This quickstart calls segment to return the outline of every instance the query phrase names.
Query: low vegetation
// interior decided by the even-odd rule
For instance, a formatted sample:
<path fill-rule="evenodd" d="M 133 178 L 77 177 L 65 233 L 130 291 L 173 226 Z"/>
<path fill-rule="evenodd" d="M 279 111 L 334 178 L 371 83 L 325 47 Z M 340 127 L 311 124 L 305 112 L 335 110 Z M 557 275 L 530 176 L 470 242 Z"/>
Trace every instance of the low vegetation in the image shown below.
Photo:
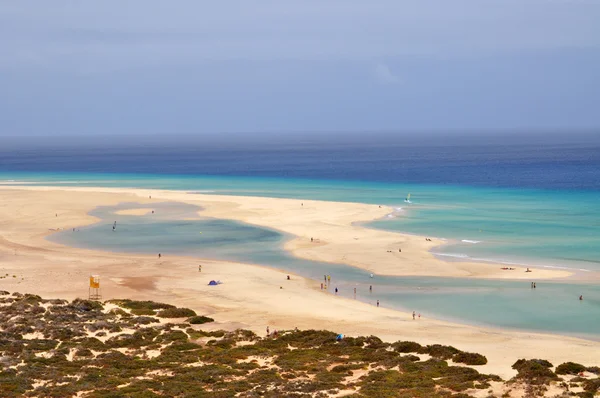
<path fill-rule="evenodd" d="M 280 331 L 276 337 L 260 337 L 248 330 L 207 331 L 200 328 L 213 319 L 195 314 L 192 310 L 148 301 L 113 300 L 104 304 L 87 300 L 45 300 L 38 296 L 0 292 L 0 389 L 2 397 L 307 397 L 315 398 L 333 396 L 386 397 L 493 397 L 491 390 L 495 383 L 505 383 L 497 376 L 480 373 L 475 367 L 488 362 L 481 354 L 463 352 L 451 346 L 436 345 L 422 346 L 416 342 L 404 341 L 388 344 L 375 336 L 348 337 L 336 342 L 336 333 L 318 330 Z M 518 373 L 510 383 L 510 389 L 539 395 L 551 383 L 577 387 L 581 397 L 592 397 L 600 386 L 599 378 L 570 379 L 568 384 L 562 382 L 547 361 L 522 359 L 513 364 Z M 557 373 L 580 374 L 581 365 L 566 362 L 557 368 Z M 505 388 L 502 396 L 523 396 L 509 394 Z M 599 368 L 583 369 L 590 374 Z"/>
<path fill-rule="evenodd" d="M 204 316 L 193 316 L 187 319 L 187 321 L 188 323 L 193 324 L 202 324 L 207 323 L 214 322 L 214 319 Z"/>
<path fill-rule="evenodd" d="M 576 375 L 582 372 L 586 371 L 586 367 L 580 364 L 571 362 L 567 362 L 557 366 L 556 370 L 556 374 L 561 375 L 569 374 L 572 375 Z"/>

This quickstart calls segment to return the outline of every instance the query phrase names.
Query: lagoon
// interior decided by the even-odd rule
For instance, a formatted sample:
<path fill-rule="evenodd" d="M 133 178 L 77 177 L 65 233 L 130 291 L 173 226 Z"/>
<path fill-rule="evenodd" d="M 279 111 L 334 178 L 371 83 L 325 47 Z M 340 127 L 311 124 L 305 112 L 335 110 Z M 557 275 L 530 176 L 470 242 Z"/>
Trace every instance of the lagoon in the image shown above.
<path fill-rule="evenodd" d="M 353 288 L 357 288 L 356 299 L 373 304 L 379 299 L 382 306 L 410 312 L 414 310 L 422 316 L 478 325 L 575 335 L 600 340 L 600 292 L 595 286 L 582 283 L 538 281 L 536 289 L 531 289 L 528 281 L 507 281 L 455 278 L 370 276 L 367 271 L 345 265 L 311 261 L 292 256 L 283 250 L 283 244 L 290 237 L 274 230 L 233 221 L 202 217 L 200 209 L 192 205 L 164 203 L 151 205 L 157 214 L 142 216 L 117 215 L 118 210 L 151 207 L 132 204 L 99 208 L 90 213 L 102 220 L 98 223 L 71 231 L 65 231 L 52 235 L 49 239 L 58 243 L 77 247 L 119 252 L 185 255 L 265 265 L 313 279 L 317 287 L 325 274 L 332 274 L 331 290 L 337 286 L 342 297 L 353 298 Z M 116 220 L 117 226 L 113 233 L 112 226 Z M 584 301 L 577 300 L 580 294 L 584 296 Z M 369 285 L 373 285 L 373 292 L 369 293 Z"/>

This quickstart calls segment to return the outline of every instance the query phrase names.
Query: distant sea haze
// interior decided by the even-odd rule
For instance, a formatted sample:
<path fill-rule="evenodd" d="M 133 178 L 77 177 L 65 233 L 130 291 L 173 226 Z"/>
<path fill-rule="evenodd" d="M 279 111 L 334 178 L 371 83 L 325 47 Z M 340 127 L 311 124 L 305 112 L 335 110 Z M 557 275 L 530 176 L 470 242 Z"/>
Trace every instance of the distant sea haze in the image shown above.
<path fill-rule="evenodd" d="M 205 175 L 285 178 L 414 184 L 436 184 L 465 186 L 590 191 L 600 191 L 600 130 L 596 132 L 547 132 L 502 134 L 493 132 L 449 133 L 404 132 L 400 134 L 362 132 L 322 134 L 245 134 L 197 136 L 193 137 L 145 136 L 78 138 L 3 139 L 4 145 L 0 146 L 0 172 L 30 172 L 137 173 L 152 175 Z"/>

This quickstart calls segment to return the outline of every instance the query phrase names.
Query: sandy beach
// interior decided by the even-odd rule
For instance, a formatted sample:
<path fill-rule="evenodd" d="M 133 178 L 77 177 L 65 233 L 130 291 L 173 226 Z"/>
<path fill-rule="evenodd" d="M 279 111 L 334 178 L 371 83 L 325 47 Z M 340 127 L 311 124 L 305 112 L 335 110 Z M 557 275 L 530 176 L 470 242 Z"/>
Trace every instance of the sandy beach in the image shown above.
<path fill-rule="evenodd" d="M 228 328 L 245 327 L 263 334 L 267 324 L 273 329 L 309 328 L 327 329 L 351 335 L 376 335 L 387 341 L 413 340 L 423 344 L 438 343 L 453 345 L 462 350 L 483 353 L 490 362 L 480 370 L 510 378 L 515 372 L 509 367 L 519 358 L 544 358 L 557 363 L 572 360 L 588 365 L 598 365 L 600 343 L 569 337 L 468 326 L 427 319 L 413 321 L 410 314 L 373 306 L 320 291 L 318 283 L 295 275 L 288 281 L 282 272 L 261 266 L 186 257 L 121 254 L 65 247 L 46 240 L 47 236 L 57 230 L 70 229 L 90 224 L 97 220 L 87 213 L 97 207 L 128 203 L 153 204 L 166 201 L 174 201 L 202 206 L 202 216 L 232 219 L 275 229 L 296 236 L 284 246 L 296 256 L 327 262 L 341 262 L 368 270 L 379 275 L 424 275 L 429 276 L 530 279 L 522 266 L 513 271 L 503 271 L 498 264 L 455 262 L 445 262 L 435 258 L 428 250 L 442 242 L 422 237 L 369 229 L 359 225 L 391 213 L 392 209 L 374 205 L 282 199 L 189 194 L 182 192 L 136 189 L 97 188 L 14 187 L 0 187 L 0 275 L 7 276 L 0 280 L 0 289 L 52 297 L 71 298 L 88 296 L 87 279 L 90 274 L 100 274 L 104 299 L 117 298 L 147 299 L 185 306 L 215 318 L 218 327 Z M 570 276 L 569 272 L 560 270 L 532 269 L 537 280 Z M 119 213 L 149 218 L 151 210 L 129 209 Z M 216 287 L 206 286 L 210 279 L 227 281 Z M 198 264 L 202 264 L 202 272 L 198 272 Z"/>

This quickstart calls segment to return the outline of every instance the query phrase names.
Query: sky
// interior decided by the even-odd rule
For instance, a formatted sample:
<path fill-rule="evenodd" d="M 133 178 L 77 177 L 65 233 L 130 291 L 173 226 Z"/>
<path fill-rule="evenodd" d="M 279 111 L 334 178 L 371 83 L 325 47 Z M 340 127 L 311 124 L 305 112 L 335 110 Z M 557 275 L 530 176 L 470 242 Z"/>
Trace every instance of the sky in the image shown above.
<path fill-rule="evenodd" d="M 197 134 L 232 132 L 280 132 L 470 130 L 555 130 L 600 129 L 600 0 L 412 0 L 352 0 L 158 1 L 154 0 L 52 1 L 0 1 L 0 136 Z"/>

